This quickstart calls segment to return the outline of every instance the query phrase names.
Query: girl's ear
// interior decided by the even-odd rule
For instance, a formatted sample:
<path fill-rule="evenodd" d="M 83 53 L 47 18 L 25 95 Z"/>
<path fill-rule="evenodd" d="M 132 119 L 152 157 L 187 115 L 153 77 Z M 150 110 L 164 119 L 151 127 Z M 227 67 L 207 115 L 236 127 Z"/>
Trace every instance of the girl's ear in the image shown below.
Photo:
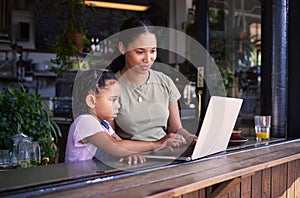
<path fill-rule="evenodd" d="M 88 94 L 86 97 L 86 103 L 88 107 L 93 109 L 94 107 L 95 109 L 95 103 L 96 99 L 94 95 L 92 94 Z"/>
<path fill-rule="evenodd" d="M 118 46 L 120 53 L 124 55 L 126 51 L 124 44 L 121 42 L 119 42 Z"/>

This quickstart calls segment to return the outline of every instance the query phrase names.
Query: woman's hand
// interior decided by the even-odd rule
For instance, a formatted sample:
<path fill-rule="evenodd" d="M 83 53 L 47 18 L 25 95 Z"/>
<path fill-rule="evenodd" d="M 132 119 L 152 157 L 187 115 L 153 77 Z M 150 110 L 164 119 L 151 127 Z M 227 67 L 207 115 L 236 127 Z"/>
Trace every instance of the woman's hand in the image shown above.
<path fill-rule="evenodd" d="M 133 164 L 138 164 L 138 161 L 141 165 L 142 164 L 146 162 L 146 158 L 144 156 L 136 154 L 137 155 L 132 155 L 124 157 L 119 159 L 119 162 L 122 163 L 125 161 L 127 161 L 127 162 L 130 166 L 133 162 Z"/>
<path fill-rule="evenodd" d="M 185 139 L 187 143 L 187 144 L 191 145 L 189 144 L 196 144 L 196 143 L 198 139 L 198 137 L 196 135 L 192 134 L 185 129 L 183 128 L 179 128 L 178 130 L 177 128 L 176 134 L 178 134 L 182 135 Z"/>
<path fill-rule="evenodd" d="M 187 143 L 184 137 L 181 135 L 173 133 L 170 133 L 168 134 L 164 137 L 156 142 L 160 143 L 159 144 L 157 148 L 154 150 L 159 150 L 167 147 L 171 149 L 172 151 L 172 147 L 178 147 L 182 145 Z"/>
<path fill-rule="evenodd" d="M 186 137 L 186 140 L 187 142 L 195 145 L 198 139 L 199 138 L 195 135 L 191 135 L 193 134 L 189 135 L 190 136 Z"/>
<path fill-rule="evenodd" d="M 187 143 L 186 139 L 181 135 L 179 134 L 169 133 L 171 134 L 166 135 L 170 137 L 170 139 L 168 139 L 167 144 L 167 146 L 178 147 L 182 145 Z"/>

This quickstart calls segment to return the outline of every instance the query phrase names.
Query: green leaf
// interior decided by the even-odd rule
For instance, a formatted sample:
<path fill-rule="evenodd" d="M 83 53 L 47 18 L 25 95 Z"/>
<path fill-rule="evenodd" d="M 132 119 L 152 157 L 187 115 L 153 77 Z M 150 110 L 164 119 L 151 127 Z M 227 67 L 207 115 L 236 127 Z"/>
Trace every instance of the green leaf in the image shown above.
<path fill-rule="evenodd" d="M 20 126 L 23 133 L 33 138 L 33 140 L 38 142 L 40 145 L 42 153 L 42 157 L 45 156 L 45 157 L 54 158 L 57 150 L 56 146 L 53 146 L 54 142 L 57 142 L 61 135 L 59 127 L 57 127 L 56 123 L 51 120 L 51 112 L 46 102 L 42 100 L 40 94 L 32 94 L 26 93 L 24 88 L 20 83 L 20 87 L 18 88 L 7 87 L 0 92 L 0 137 L 1 135 L 0 144 L 0 149 L 8 149 L 12 150 L 12 136 L 18 133 L 20 129 L 18 125 Z M 53 142 L 52 137 L 55 137 Z"/>

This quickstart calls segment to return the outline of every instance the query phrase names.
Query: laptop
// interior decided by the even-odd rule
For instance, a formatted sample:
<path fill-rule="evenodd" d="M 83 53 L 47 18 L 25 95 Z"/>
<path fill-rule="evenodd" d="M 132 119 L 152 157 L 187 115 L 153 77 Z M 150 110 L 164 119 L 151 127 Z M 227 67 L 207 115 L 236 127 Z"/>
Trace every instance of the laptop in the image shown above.
<path fill-rule="evenodd" d="M 226 97 L 216 96 L 211 96 L 203 121 L 202 125 L 199 132 L 197 143 L 195 144 L 184 146 L 180 146 L 179 148 L 175 148 L 172 152 L 167 149 L 161 149 L 163 150 L 149 152 L 143 155 L 147 158 L 154 159 L 181 160 L 188 161 L 201 158 L 210 155 L 214 154 L 219 153 L 226 150 L 240 110 L 243 100 L 244 99 Z"/>

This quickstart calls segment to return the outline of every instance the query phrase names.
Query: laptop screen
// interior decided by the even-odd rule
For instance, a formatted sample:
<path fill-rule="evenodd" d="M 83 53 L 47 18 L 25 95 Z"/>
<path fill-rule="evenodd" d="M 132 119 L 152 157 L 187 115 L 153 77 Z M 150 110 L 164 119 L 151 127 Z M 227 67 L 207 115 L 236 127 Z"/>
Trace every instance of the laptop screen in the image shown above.
<path fill-rule="evenodd" d="M 216 96 L 212 96 L 209 102 L 201 128 L 199 133 L 198 140 L 192 155 L 192 159 L 196 159 L 201 157 L 215 153 L 226 150 L 230 137 L 238 116 L 243 100 L 238 98 L 233 98 Z"/>

